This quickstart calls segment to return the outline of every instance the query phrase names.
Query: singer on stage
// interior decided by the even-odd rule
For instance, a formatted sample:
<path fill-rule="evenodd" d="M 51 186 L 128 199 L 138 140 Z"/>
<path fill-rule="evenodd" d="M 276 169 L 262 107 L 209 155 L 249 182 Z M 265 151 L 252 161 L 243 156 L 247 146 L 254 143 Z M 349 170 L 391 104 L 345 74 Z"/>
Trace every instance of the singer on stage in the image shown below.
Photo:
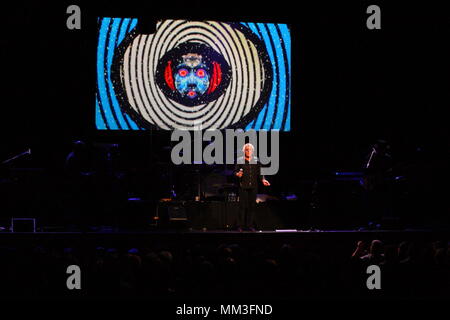
<path fill-rule="evenodd" d="M 260 172 L 261 166 L 256 156 L 253 156 L 254 150 L 254 146 L 248 142 L 243 147 L 244 156 L 237 159 L 237 163 L 235 169 L 235 175 L 239 180 L 239 210 L 237 222 L 237 227 L 239 231 L 246 230 L 255 231 L 254 215 L 256 207 L 256 199 L 258 186 L 258 182 L 261 181 L 264 186 L 270 186 L 270 184 Z"/>

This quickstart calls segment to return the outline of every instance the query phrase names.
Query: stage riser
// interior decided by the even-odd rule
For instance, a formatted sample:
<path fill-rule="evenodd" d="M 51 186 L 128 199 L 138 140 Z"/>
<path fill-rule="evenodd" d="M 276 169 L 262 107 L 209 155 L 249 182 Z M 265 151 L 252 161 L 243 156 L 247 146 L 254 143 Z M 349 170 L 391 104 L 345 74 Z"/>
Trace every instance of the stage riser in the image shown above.
<path fill-rule="evenodd" d="M 226 230 L 236 226 L 239 209 L 239 202 L 219 202 L 211 201 L 209 202 L 197 202 L 169 203 L 158 206 L 159 221 L 161 227 L 172 227 L 176 225 L 184 225 L 179 221 L 171 221 L 171 212 L 177 212 L 177 215 L 184 210 L 187 220 L 184 226 L 190 228 L 197 230 Z M 255 222 L 258 229 L 265 230 L 285 229 L 292 228 L 306 228 L 308 225 L 308 210 L 299 207 L 299 203 L 286 201 L 275 201 L 271 202 L 260 203 L 256 205 Z"/>

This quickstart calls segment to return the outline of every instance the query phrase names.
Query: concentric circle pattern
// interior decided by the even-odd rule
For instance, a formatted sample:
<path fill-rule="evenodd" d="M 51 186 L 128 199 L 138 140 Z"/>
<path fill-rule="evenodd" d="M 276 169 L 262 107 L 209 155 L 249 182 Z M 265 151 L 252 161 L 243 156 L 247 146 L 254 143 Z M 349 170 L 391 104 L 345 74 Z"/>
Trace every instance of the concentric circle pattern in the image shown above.
<path fill-rule="evenodd" d="M 262 32 L 269 24 L 259 24 L 229 23 L 210 21 L 165 20 L 157 24 L 155 33 L 151 34 L 140 33 L 136 19 L 102 18 L 100 22 L 97 67 L 97 128 L 102 129 L 135 129 L 158 128 L 167 130 L 178 129 L 192 130 L 233 128 L 280 129 L 287 124 L 286 117 L 290 107 L 287 82 L 289 71 L 286 51 L 277 59 L 278 50 L 286 50 L 281 33 L 267 36 Z M 276 116 L 280 118 L 279 124 L 274 122 Z M 280 84 L 283 80 L 284 87 L 280 89 Z M 283 67 L 275 66 L 281 62 Z"/>
<path fill-rule="evenodd" d="M 271 71 L 265 70 L 255 45 L 239 30 L 226 23 L 214 22 L 193 22 L 177 20 L 167 20 L 158 24 L 156 33 L 149 35 L 137 35 L 125 50 L 122 67 L 122 84 L 125 90 L 127 98 L 132 109 L 150 123 L 164 129 L 222 129 L 236 123 L 247 115 L 255 106 L 260 98 L 266 82 L 264 75 Z M 222 55 L 231 68 L 231 75 L 228 87 L 223 89 L 223 94 L 214 101 L 193 107 L 178 103 L 168 98 L 158 86 L 155 79 L 158 63 L 166 52 L 186 42 L 196 42 L 203 43 Z"/>

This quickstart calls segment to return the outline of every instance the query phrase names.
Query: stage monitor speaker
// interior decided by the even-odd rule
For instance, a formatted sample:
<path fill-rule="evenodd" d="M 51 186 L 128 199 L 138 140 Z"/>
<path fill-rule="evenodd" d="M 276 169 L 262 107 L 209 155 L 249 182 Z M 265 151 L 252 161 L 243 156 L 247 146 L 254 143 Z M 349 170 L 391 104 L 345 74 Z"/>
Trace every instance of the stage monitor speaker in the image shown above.
<path fill-rule="evenodd" d="M 12 218 L 11 221 L 11 232 L 36 232 L 36 220 L 33 218 Z"/>
<path fill-rule="evenodd" d="M 158 227 L 174 229 L 182 229 L 188 227 L 189 221 L 187 213 L 186 206 L 184 202 L 167 202 L 165 203 L 159 203 L 157 208 L 157 212 L 156 214 L 158 223 L 157 224 Z"/>
<path fill-rule="evenodd" d="M 143 200 L 139 198 L 130 198 L 127 202 L 125 210 L 119 215 L 118 224 L 119 228 L 132 229 L 146 229 L 154 224 L 156 220 L 155 212 L 157 207 L 157 203 L 153 201 L 149 200 Z"/>

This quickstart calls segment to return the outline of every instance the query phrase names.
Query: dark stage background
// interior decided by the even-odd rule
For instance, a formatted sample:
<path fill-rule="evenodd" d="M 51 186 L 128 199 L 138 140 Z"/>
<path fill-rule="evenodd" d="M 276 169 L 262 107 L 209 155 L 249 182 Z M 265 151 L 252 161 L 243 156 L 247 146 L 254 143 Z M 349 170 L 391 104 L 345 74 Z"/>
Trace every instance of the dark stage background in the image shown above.
<path fill-rule="evenodd" d="M 419 5 L 403 2 L 377 2 L 382 12 L 382 30 L 367 30 L 366 25 L 368 1 L 352 1 L 294 5 L 287 1 L 266 3 L 241 1 L 211 2 L 206 1 L 154 2 L 128 1 L 114 4 L 108 1 L 43 3 L 29 2 L 2 4 L 2 40 L 0 44 L 0 58 L 2 62 L 2 124 L 0 128 L 0 159 L 5 159 L 31 148 L 32 156 L 15 162 L 14 167 L 43 168 L 53 176 L 59 176 L 73 140 L 83 139 L 91 144 L 99 142 L 120 144 L 123 168 L 147 171 L 154 163 L 168 158 L 168 151 L 162 152 L 169 139 L 167 132 L 96 132 L 94 120 L 96 44 L 97 16 L 128 17 L 210 19 L 221 21 L 279 22 L 290 24 L 292 40 L 292 131 L 281 133 L 281 161 L 279 174 L 271 179 L 274 193 L 293 191 L 301 197 L 310 194 L 312 181 L 332 179 L 334 171 L 360 171 L 375 139 L 384 139 L 390 142 L 398 174 L 408 177 L 408 185 L 402 192 L 404 204 L 401 208 L 425 223 L 441 221 L 448 222 L 445 197 L 449 143 L 448 119 L 445 115 L 450 101 L 450 46 L 448 41 L 450 33 L 447 11 L 435 4 Z M 82 30 L 66 29 L 66 7 L 71 4 L 79 4 L 82 12 Z M 48 191 L 45 198 L 50 199 L 54 191 Z"/>

